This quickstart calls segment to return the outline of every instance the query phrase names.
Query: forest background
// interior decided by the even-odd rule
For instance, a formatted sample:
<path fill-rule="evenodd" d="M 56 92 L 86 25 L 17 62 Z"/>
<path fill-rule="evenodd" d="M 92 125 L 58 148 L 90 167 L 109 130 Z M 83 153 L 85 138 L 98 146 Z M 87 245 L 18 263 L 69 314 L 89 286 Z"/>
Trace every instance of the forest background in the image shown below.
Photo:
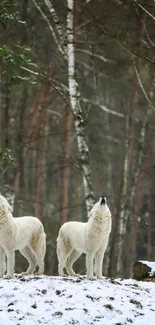
<path fill-rule="evenodd" d="M 143 0 L 105 0 L 1 0 L 0 7 L 0 192 L 8 198 L 14 209 L 14 216 L 35 215 L 43 222 L 47 236 L 46 274 L 57 274 L 56 239 L 60 225 L 69 220 L 87 221 L 87 214 L 100 195 L 105 195 L 112 213 L 113 225 L 109 243 L 104 260 L 103 275 L 127 277 L 132 276 L 132 265 L 138 259 L 155 260 L 155 157 L 155 36 L 155 2 Z M 17 252 L 16 265 L 17 273 L 26 268 L 26 260 Z M 85 273 L 84 256 L 75 263 L 76 272 Z"/>

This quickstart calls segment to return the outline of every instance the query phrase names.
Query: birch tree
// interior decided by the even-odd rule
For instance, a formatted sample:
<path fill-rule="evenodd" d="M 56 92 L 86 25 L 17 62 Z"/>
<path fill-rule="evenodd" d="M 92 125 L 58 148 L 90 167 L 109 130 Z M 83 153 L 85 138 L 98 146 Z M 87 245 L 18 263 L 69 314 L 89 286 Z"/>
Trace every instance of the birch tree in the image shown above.
<path fill-rule="evenodd" d="M 76 132 L 79 151 L 81 160 L 81 164 L 83 173 L 83 179 L 87 212 L 91 209 L 94 203 L 94 198 L 92 182 L 90 162 L 89 151 L 88 144 L 87 146 L 85 135 L 85 122 L 81 106 L 80 105 L 80 101 L 78 89 L 78 85 L 76 80 L 75 61 L 75 55 L 74 32 L 74 0 L 68 0 L 67 3 L 68 3 L 67 26 L 67 44 L 68 66 L 68 82 L 70 99 L 72 110 L 74 115 L 74 119 Z"/>
<path fill-rule="evenodd" d="M 54 28 L 51 25 L 48 19 L 45 14 L 40 7 L 36 0 L 32 0 L 34 4 L 39 11 L 42 16 L 45 20 L 50 30 L 60 53 L 63 57 L 68 67 L 68 89 L 70 101 L 70 107 L 74 116 L 74 120 L 76 133 L 77 141 L 80 157 L 80 165 L 82 170 L 83 176 L 83 183 L 84 187 L 85 199 L 87 210 L 88 213 L 95 202 L 93 188 L 91 170 L 89 149 L 86 141 L 85 126 L 86 122 L 84 116 L 80 103 L 80 95 L 79 90 L 78 83 L 76 79 L 75 58 L 75 37 L 74 32 L 75 24 L 74 26 L 75 16 L 75 10 L 74 12 L 75 4 L 75 0 L 68 0 L 67 3 L 68 10 L 67 11 L 67 24 L 66 28 L 67 34 L 67 54 L 62 43 L 62 27 L 59 20 L 58 16 L 51 1 L 44 0 L 53 20 Z"/>

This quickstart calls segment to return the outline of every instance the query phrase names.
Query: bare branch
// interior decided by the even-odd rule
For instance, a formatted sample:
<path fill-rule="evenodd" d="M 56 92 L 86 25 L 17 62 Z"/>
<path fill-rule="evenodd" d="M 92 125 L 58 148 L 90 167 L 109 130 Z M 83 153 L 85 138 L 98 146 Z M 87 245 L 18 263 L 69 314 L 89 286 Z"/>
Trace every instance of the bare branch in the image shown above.
<path fill-rule="evenodd" d="M 154 20 L 155 20 L 155 18 L 148 10 L 135 0 L 134 2 L 135 2 L 138 7 L 139 7 L 148 15 Z"/>
<path fill-rule="evenodd" d="M 77 27 L 77 31 L 78 31 L 87 25 L 91 23 L 92 23 L 92 19 L 88 19 L 88 20 L 82 23 Z"/>
<path fill-rule="evenodd" d="M 37 72 L 22 66 L 20 66 L 21 69 L 28 72 L 29 73 L 36 76 L 46 79 L 50 82 L 50 86 L 62 97 L 65 102 L 67 106 L 67 107 L 71 109 L 71 107 L 70 103 L 67 99 L 65 94 L 59 89 L 59 86 L 61 86 L 61 87 L 66 89 L 66 86 L 64 85 L 59 82 L 55 81 L 47 76 L 47 75 Z"/>
<path fill-rule="evenodd" d="M 61 41 L 62 43 L 63 39 L 63 34 L 61 25 L 59 19 L 55 10 L 53 6 L 52 1 L 46 0 L 44 0 L 45 3 L 48 8 L 50 13 L 51 13 L 54 23 Z"/>
<path fill-rule="evenodd" d="M 65 55 L 64 51 L 60 45 L 55 32 L 50 22 L 45 14 L 39 5 L 36 1 L 37 0 L 32 0 L 32 2 L 33 2 L 35 6 L 38 10 L 43 18 L 46 22 L 48 26 L 50 31 L 51 31 L 53 38 L 55 42 L 58 47 L 59 50 L 62 55 Z"/>
<path fill-rule="evenodd" d="M 146 91 L 141 80 L 138 70 L 137 70 L 135 62 L 134 63 L 134 67 L 137 78 L 138 81 L 141 89 L 147 101 L 150 105 L 150 106 L 154 111 L 155 109 L 155 108 L 152 103 L 152 102 L 148 96 Z"/>
<path fill-rule="evenodd" d="M 109 62 L 116 63 L 113 61 L 108 59 L 101 55 L 94 53 L 93 52 L 93 51 L 86 50 L 84 49 L 80 49 L 78 48 L 74 51 L 79 52 L 81 52 L 97 58 L 104 62 Z"/>
<path fill-rule="evenodd" d="M 106 106 L 99 103 L 95 101 L 92 101 L 86 98 L 83 98 L 82 101 L 88 103 L 90 103 L 91 101 L 92 105 L 97 105 L 95 106 L 101 107 L 99 108 L 107 113 L 117 116 L 121 118 L 125 118 L 125 115 L 124 114 L 110 109 L 106 107 Z"/>
<path fill-rule="evenodd" d="M 145 23 L 144 25 L 144 30 L 147 38 L 152 47 L 155 47 L 155 44 L 151 39 L 148 33 L 147 28 Z"/>

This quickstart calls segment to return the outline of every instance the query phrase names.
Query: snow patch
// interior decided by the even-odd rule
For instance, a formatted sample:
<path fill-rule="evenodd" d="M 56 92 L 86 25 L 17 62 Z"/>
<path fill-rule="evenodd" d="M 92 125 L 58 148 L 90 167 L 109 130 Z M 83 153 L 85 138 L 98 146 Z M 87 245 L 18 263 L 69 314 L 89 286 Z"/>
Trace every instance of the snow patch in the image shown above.
<path fill-rule="evenodd" d="M 34 276 L 22 276 L 9 280 L 0 279 L 0 295 L 1 299 L 0 310 L 0 323 L 7 325 L 36 325 L 40 324 L 59 325 L 67 325 L 72 324 L 85 325 L 106 325 L 126 324 L 143 325 L 153 325 L 155 316 L 155 283 L 141 282 L 130 279 L 125 280 L 115 279 L 108 279 L 91 281 L 84 277 L 70 277 Z"/>

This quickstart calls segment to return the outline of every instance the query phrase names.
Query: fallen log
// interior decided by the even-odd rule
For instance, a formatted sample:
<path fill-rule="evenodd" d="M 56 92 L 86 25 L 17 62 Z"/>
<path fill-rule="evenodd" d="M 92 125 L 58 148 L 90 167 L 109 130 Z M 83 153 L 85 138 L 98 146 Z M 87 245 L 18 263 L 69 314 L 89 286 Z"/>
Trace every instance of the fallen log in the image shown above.
<path fill-rule="evenodd" d="M 137 261 L 133 266 L 133 277 L 135 280 L 142 281 L 150 281 L 154 282 L 155 280 L 155 262 L 143 261 Z"/>

